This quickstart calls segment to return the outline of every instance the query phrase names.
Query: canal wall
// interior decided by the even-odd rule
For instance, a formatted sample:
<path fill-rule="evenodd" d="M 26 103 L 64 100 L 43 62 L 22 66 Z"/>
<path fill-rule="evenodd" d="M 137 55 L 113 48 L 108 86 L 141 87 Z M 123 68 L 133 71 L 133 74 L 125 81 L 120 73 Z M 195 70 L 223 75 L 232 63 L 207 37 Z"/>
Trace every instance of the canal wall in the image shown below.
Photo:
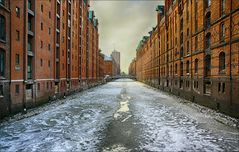
<path fill-rule="evenodd" d="M 230 103 L 229 98 L 230 97 L 226 96 L 220 100 L 220 99 L 212 97 L 212 96 L 204 94 L 199 94 L 195 92 L 188 90 L 189 91 L 182 89 L 178 89 L 171 87 L 163 85 L 153 83 L 152 81 L 140 81 L 143 83 L 148 85 L 152 87 L 177 96 L 198 104 L 215 110 L 221 113 L 231 116 L 235 118 L 239 118 L 239 105 L 234 102 Z M 235 101 L 239 99 L 234 99 Z"/>
<path fill-rule="evenodd" d="M 80 84 L 78 87 L 72 87 L 72 89 L 67 90 L 57 93 L 52 93 L 50 92 L 46 94 L 43 96 L 38 97 L 35 101 L 28 101 L 19 103 L 14 105 L 10 108 L 6 110 L 5 111 L 1 105 L 0 109 L 0 120 L 1 120 L 9 116 L 12 116 L 18 113 L 26 113 L 27 111 L 27 110 L 38 107 L 50 102 L 60 99 L 66 98 L 66 97 L 78 92 L 79 92 L 95 87 L 106 83 L 105 82 L 104 80 L 99 80 L 97 81 L 88 81 L 90 82 Z"/>

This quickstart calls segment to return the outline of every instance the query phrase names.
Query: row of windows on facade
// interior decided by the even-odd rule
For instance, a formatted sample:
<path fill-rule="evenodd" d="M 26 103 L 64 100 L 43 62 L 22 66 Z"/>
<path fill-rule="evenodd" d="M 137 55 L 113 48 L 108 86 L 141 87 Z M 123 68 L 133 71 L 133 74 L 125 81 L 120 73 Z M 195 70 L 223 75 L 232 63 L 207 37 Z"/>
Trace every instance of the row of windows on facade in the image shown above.
<path fill-rule="evenodd" d="M 225 15 L 225 7 L 226 5 L 225 0 L 221 0 L 220 3 L 220 12 L 221 16 Z M 198 23 L 198 0 L 195 0 L 195 23 Z M 205 17 L 205 26 L 209 25 L 207 23 L 210 23 L 210 10 Z M 206 0 L 204 1 L 205 7 L 206 9 L 210 7 L 211 5 L 211 0 Z M 186 8 L 187 16 L 186 15 L 187 22 L 188 24 L 189 16 L 189 11 L 187 10 L 189 10 L 188 6 L 189 8 L 188 4 L 189 4 L 188 0 L 187 0 L 186 4 L 187 4 Z M 180 24 L 180 30 L 183 30 L 183 19 L 181 19 Z M 195 24 L 196 28 L 195 27 L 196 31 L 198 28 L 198 24 Z M 177 14 L 175 17 L 175 20 L 177 20 Z M 177 33 L 177 26 L 174 27 L 176 27 L 175 30 Z M 209 22 L 208 21 L 209 18 Z M 176 23 L 175 25 L 177 25 Z"/>
<path fill-rule="evenodd" d="M 219 5 L 220 3 L 220 14 L 221 16 L 225 15 L 226 1 L 227 0 L 220 0 Z M 210 11 L 208 12 L 207 13 L 205 17 L 205 26 L 206 28 L 210 27 L 210 19 L 211 13 Z M 195 23 L 198 23 L 198 0 L 195 0 Z M 205 3 L 206 9 L 210 7 L 211 5 L 211 0 L 205 0 Z M 198 29 L 198 24 L 195 24 L 195 28 L 197 32 Z"/>
<path fill-rule="evenodd" d="M 17 83 L 15 86 L 15 93 L 16 95 L 20 94 L 20 89 L 21 91 L 20 87 L 19 83 L 18 85 Z M 53 88 L 52 82 L 46 82 L 46 89 L 48 90 Z M 3 89 L 3 85 L 0 85 L 0 96 L 3 96 L 4 94 Z M 40 84 L 40 83 L 38 83 L 37 88 L 39 92 L 41 87 Z"/>
<path fill-rule="evenodd" d="M 223 52 L 222 51 L 219 55 L 219 72 L 222 73 L 220 72 L 225 72 L 226 65 L 225 64 L 225 53 Z M 205 67 L 208 71 L 211 67 L 211 58 L 210 56 L 206 56 L 205 59 Z M 198 73 L 198 67 L 199 61 L 200 60 L 196 59 L 194 61 L 194 73 Z M 188 60 L 186 63 L 186 73 L 190 74 L 188 73 L 190 73 L 189 68 L 190 70 L 189 66 L 190 68 L 190 63 Z M 183 62 L 181 62 L 180 67 L 180 72 L 182 76 L 183 74 Z M 175 72 L 176 74 L 178 70 L 178 66 L 176 63 L 175 65 Z M 163 68 L 163 73 L 165 73 L 165 68 Z M 170 67 L 171 70 L 169 71 L 172 71 L 172 64 Z"/>
<path fill-rule="evenodd" d="M 218 85 L 218 93 L 225 93 L 225 91 L 226 87 L 225 82 L 219 82 Z M 211 83 L 209 82 L 205 82 L 204 85 L 204 89 L 203 87 L 204 91 L 204 94 L 209 93 L 211 93 L 210 89 L 209 91 L 208 93 L 208 88 L 207 88 L 209 85 L 209 89 L 211 85 Z M 194 80 L 193 83 L 193 89 L 197 90 L 199 89 L 199 85 L 198 81 Z M 179 88 L 183 89 L 183 80 L 180 80 Z M 186 85 L 185 86 L 186 88 L 190 88 L 190 82 L 188 81 L 186 81 Z M 178 84 L 178 82 L 176 79 L 175 81 L 175 86 L 179 85 Z M 168 80 L 167 82 L 167 88 L 168 86 Z"/>

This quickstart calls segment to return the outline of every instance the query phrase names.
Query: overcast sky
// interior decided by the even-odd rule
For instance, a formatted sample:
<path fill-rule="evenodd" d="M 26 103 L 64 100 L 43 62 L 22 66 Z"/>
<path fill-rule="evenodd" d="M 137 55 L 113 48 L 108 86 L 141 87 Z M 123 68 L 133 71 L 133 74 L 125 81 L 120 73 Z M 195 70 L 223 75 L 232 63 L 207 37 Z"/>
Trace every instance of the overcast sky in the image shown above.
<path fill-rule="evenodd" d="M 120 0 L 98 0 L 100 1 L 95 0 L 90 2 L 90 9 L 95 11 L 95 15 L 99 20 L 99 21 L 100 47 L 105 55 L 110 55 L 114 48 L 121 53 L 121 70 L 128 73 L 128 67 L 130 63 L 136 54 L 136 48 L 139 42 L 144 35 L 148 35 L 148 32 L 156 25 L 157 19 L 156 21 L 157 15 L 156 11 L 156 6 L 160 4 L 164 4 L 163 0 L 151 0 L 140 1 L 134 0 L 128 1 L 124 0 L 118 1 Z"/>

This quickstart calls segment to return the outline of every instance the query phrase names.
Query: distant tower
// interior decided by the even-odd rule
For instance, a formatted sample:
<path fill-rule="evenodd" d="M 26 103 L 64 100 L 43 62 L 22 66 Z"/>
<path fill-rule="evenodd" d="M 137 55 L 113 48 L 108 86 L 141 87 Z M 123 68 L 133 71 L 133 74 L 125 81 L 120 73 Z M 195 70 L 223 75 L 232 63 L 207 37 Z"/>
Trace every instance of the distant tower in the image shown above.
<path fill-rule="evenodd" d="M 121 71 L 120 66 L 120 52 L 118 52 L 115 50 L 114 50 L 111 55 L 113 60 L 113 75 L 115 76 L 120 75 Z"/>

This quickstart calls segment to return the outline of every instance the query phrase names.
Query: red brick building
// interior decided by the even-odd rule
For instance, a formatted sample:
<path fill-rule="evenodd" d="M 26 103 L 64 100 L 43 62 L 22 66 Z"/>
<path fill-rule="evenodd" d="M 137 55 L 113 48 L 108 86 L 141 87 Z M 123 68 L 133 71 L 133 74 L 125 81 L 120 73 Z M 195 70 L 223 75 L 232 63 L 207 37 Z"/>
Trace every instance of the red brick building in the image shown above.
<path fill-rule="evenodd" d="M 28 0 L 0 0 L 0 89 L 0 118 L 11 112 L 13 113 L 24 109 L 36 106 L 48 101 L 50 98 L 59 97 L 69 94 L 74 91 L 79 90 L 92 83 L 92 80 L 97 80 L 99 75 L 99 71 L 97 67 L 99 60 L 98 20 L 94 16 L 89 20 L 89 4 L 88 0 L 67 0 L 63 1 L 57 0 L 42 1 Z M 89 77 L 86 76 L 88 72 Z"/>
<path fill-rule="evenodd" d="M 113 76 L 113 62 L 111 57 L 104 56 L 104 76 L 109 75 L 109 76 Z"/>
<path fill-rule="evenodd" d="M 132 62 L 131 62 L 128 70 L 130 70 L 128 72 L 130 76 L 136 76 L 136 59 L 133 59 Z"/>
<path fill-rule="evenodd" d="M 9 114 L 11 110 L 10 99 L 10 92 L 11 88 L 10 84 L 11 78 L 11 68 L 12 64 L 10 58 L 11 58 L 10 49 L 11 51 L 10 40 L 11 37 L 10 32 L 10 27 L 11 23 L 10 18 L 10 5 L 9 0 L 4 0 L 6 1 L 1 0 L 3 1 L 0 1 L 0 117 Z"/>
<path fill-rule="evenodd" d="M 208 0 L 204 1 L 196 0 L 166 0 L 164 6 L 157 6 L 158 15 L 157 17 L 158 25 L 149 32 L 149 36 L 144 37 L 137 48 L 136 65 L 136 76 L 138 80 L 181 96 L 192 101 L 205 105 L 236 117 L 239 117 L 239 101 L 238 103 L 239 91 L 238 79 L 239 71 L 239 19 L 239 2 L 232 0 L 218 0 L 212 1 Z"/>
<path fill-rule="evenodd" d="M 104 68 L 105 70 L 104 63 L 104 57 L 105 55 L 101 53 L 99 55 L 99 77 L 97 78 L 102 79 L 103 79 L 105 75 L 104 74 Z"/>

